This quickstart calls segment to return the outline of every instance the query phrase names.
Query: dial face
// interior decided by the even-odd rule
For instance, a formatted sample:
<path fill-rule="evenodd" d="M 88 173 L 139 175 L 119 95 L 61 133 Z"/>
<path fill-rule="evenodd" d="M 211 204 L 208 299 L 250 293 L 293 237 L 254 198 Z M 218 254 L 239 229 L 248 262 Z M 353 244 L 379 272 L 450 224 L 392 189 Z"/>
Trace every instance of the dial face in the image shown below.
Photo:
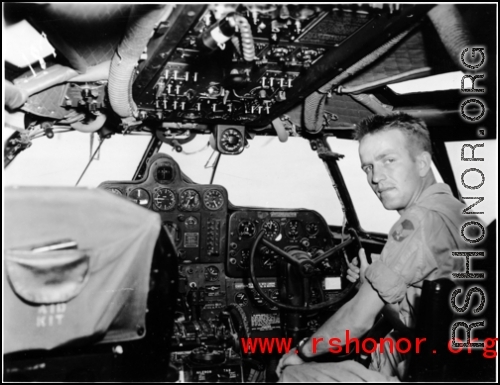
<path fill-rule="evenodd" d="M 274 300 L 277 301 L 279 300 L 279 290 L 277 289 L 271 289 L 269 292 L 269 297 Z"/>
<path fill-rule="evenodd" d="M 205 270 L 205 280 L 210 282 L 217 281 L 219 278 L 219 269 L 215 266 L 207 266 Z"/>
<path fill-rule="evenodd" d="M 175 206 L 176 200 L 174 192 L 172 190 L 165 188 L 159 188 L 154 192 L 153 199 L 156 207 L 160 210 L 166 211 L 171 209 Z"/>
<path fill-rule="evenodd" d="M 253 222 L 245 220 L 244 220 L 239 223 L 238 230 L 240 236 L 243 237 L 251 237 L 255 234 L 256 230 L 256 228 Z"/>
<path fill-rule="evenodd" d="M 270 252 L 271 253 L 266 253 L 262 256 L 261 263 L 263 269 L 267 270 L 271 270 L 275 268 L 276 267 L 277 257 L 274 253 Z"/>
<path fill-rule="evenodd" d="M 194 211 L 199 209 L 201 204 L 200 196 L 199 196 L 198 192 L 192 189 L 187 189 L 189 190 L 184 190 L 180 195 L 179 209 L 186 211 Z"/>
<path fill-rule="evenodd" d="M 148 207 L 150 203 L 150 196 L 148 192 L 144 189 L 140 188 L 137 188 L 133 190 L 128 194 L 128 199 L 137 204 L 144 207 Z"/>
<path fill-rule="evenodd" d="M 294 239 L 298 238 L 299 235 L 300 223 L 298 220 L 290 220 L 286 225 L 286 234 L 290 239 Z"/>
<path fill-rule="evenodd" d="M 258 305 L 261 305 L 265 302 L 264 301 L 261 295 L 254 289 L 252 289 L 252 296 L 254 300 Z"/>
<path fill-rule="evenodd" d="M 211 189 L 204 192 L 203 197 L 203 202 L 206 208 L 210 210 L 217 210 L 221 208 L 224 204 L 224 198 L 222 194 L 219 190 Z"/>
<path fill-rule="evenodd" d="M 174 170 L 172 165 L 161 165 L 156 169 L 155 178 L 156 180 L 161 183 L 169 183 L 173 180 L 174 176 Z"/>
<path fill-rule="evenodd" d="M 197 218 L 191 216 L 187 218 L 184 223 L 187 229 L 191 229 L 196 228 L 197 224 L 198 226 L 198 222 Z"/>
<path fill-rule="evenodd" d="M 240 131 L 233 128 L 228 128 L 222 133 L 220 141 L 221 147 L 224 151 L 231 152 L 239 152 L 243 145 L 243 137 Z"/>
<path fill-rule="evenodd" d="M 308 223 L 306 226 L 306 231 L 307 231 L 309 235 L 316 235 L 318 233 L 319 229 L 318 225 L 315 223 Z"/>
<path fill-rule="evenodd" d="M 263 224 L 262 228 L 265 232 L 265 238 L 269 239 L 270 240 L 275 240 L 278 236 L 280 232 L 280 226 L 278 222 L 273 220 L 268 220 Z"/>
<path fill-rule="evenodd" d="M 121 190 L 117 188 L 109 187 L 108 187 L 104 189 L 114 194 L 119 196 L 123 196 L 123 194 Z"/>
<path fill-rule="evenodd" d="M 240 292 L 236 294 L 234 298 L 236 303 L 241 306 L 246 306 L 248 303 L 248 298 L 246 294 L 242 292 Z"/>

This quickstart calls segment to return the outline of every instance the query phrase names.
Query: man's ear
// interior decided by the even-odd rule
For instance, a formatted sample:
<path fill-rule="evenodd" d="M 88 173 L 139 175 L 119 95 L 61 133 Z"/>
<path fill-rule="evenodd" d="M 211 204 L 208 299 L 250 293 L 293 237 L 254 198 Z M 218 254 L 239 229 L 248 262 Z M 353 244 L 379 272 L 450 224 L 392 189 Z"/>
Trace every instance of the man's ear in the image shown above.
<path fill-rule="evenodd" d="M 428 174 L 431 169 L 432 159 L 432 157 L 429 152 L 425 151 L 424 151 L 417 155 L 416 159 L 420 177 L 424 177 Z"/>

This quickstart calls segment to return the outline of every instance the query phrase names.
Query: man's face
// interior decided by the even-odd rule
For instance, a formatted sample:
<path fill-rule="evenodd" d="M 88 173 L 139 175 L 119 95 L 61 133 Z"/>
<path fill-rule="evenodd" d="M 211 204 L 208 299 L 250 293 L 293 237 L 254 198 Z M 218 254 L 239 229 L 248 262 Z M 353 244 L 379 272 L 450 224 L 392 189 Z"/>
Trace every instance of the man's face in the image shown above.
<path fill-rule="evenodd" d="M 367 180 L 371 187 L 386 209 L 391 210 L 403 210 L 415 201 L 420 194 L 423 186 L 423 180 L 420 176 L 417 162 L 412 157 L 408 149 L 406 134 L 397 129 L 389 129 L 364 136 L 360 143 L 359 151 L 362 168 L 367 175 Z"/>

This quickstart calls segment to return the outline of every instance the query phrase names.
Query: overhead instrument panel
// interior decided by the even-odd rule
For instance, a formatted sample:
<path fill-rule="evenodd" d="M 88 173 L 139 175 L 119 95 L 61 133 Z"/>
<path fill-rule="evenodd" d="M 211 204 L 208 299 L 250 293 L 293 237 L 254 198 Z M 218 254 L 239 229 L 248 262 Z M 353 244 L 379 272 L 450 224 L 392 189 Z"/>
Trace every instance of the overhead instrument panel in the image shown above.
<path fill-rule="evenodd" d="M 312 255 L 326 251 L 333 247 L 333 240 L 326 222 L 317 212 L 309 210 L 263 210 L 253 209 L 236 211 L 229 216 L 228 254 L 226 274 L 231 277 L 249 277 L 250 253 L 258 233 L 264 231 L 264 238 L 283 250 L 288 251 L 299 249 L 312 254 Z M 254 264 L 256 276 L 265 277 L 277 277 L 277 263 L 279 256 L 270 248 L 262 243 L 257 246 Z M 331 266 L 333 272 L 339 269 L 339 266 Z"/>
<path fill-rule="evenodd" d="M 201 185 L 188 182 L 183 176 L 177 163 L 169 156 L 162 154 L 158 154 L 151 158 L 144 178 L 137 181 L 112 181 L 102 183 L 99 187 L 126 198 L 136 204 L 159 213 L 163 223 L 172 236 L 178 249 L 180 263 L 194 263 L 223 262 L 226 251 L 225 243 L 228 200 L 227 190 L 223 187 L 215 185 Z"/>
<path fill-rule="evenodd" d="M 147 51 L 153 55 L 140 65 L 133 92 L 142 117 L 167 122 L 226 124 L 236 124 L 245 125 L 257 122 L 262 126 L 271 122 L 277 115 L 274 111 L 279 104 L 289 104 L 288 108 L 307 95 L 323 84 L 317 85 L 305 94 L 303 89 L 310 86 L 307 77 L 318 73 L 318 79 L 324 78 L 323 83 L 331 79 L 332 73 L 325 77 L 325 69 L 342 67 L 343 54 L 339 51 L 337 59 L 334 52 L 359 30 L 366 27 L 380 16 L 389 17 L 397 7 L 387 8 L 365 4 L 284 4 L 280 5 L 258 4 L 221 4 L 204 6 L 194 5 L 177 6 L 166 24 L 169 40 L 155 42 Z M 241 132 L 230 132 L 225 142 L 229 152 L 240 139 Z M 318 63 L 328 54 L 328 63 Z M 392 18 L 398 20 L 399 9 Z"/>

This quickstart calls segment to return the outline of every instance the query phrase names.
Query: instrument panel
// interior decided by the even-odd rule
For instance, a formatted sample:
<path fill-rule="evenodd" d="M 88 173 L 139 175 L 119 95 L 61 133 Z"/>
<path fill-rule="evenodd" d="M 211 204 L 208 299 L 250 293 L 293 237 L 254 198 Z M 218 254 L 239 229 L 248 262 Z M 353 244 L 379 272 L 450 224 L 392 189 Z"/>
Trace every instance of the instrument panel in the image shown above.
<path fill-rule="evenodd" d="M 174 240 L 178 253 L 180 263 L 216 263 L 225 261 L 225 248 L 226 220 L 228 204 L 228 195 L 225 187 L 214 185 L 202 185 L 191 183 L 184 178 L 178 165 L 172 158 L 164 154 L 158 154 L 151 158 L 144 179 L 137 181 L 111 181 L 102 183 L 99 187 L 109 191 L 145 208 L 158 212 L 164 225 Z"/>
<path fill-rule="evenodd" d="M 226 263 L 228 275 L 232 277 L 244 277 L 249 275 L 250 253 L 258 233 L 264 231 L 264 238 L 285 251 L 299 249 L 312 254 L 327 250 L 333 246 L 333 240 L 326 222 L 318 213 L 310 210 L 280 210 L 248 209 L 233 212 L 229 217 L 228 256 Z M 277 277 L 277 268 L 278 254 L 262 243 L 257 246 L 255 258 L 255 275 L 262 277 Z"/>
<path fill-rule="evenodd" d="M 316 256 L 334 247 L 333 237 L 327 224 L 321 215 L 315 211 L 303 209 L 274 209 L 239 207 L 230 204 L 227 191 L 223 186 L 195 184 L 183 174 L 178 164 L 172 157 L 159 153 L 150 158 L 142 179 L 135 181 L 109 181 L 101 183 L 100 187 L 133 203 L 158 213 L 164 226 L 176 245 L 179 273 L 178 296 L 172 340 L 172 362 L 178 369 L 186 372 L 191 380 L 202 380 L 208 371 L 225 370 L 235 378 L 239 378 L 239 358 L 233 363 L 224 361 L 214 366 L 212 360 L 238 346 L 240 339 L 246 336 L 268 338 L 283 336 L 285 329 L 289 331 L 297 328 L 294 316 L 284 313 L 260 294 L 250 276 L 251 249 L 255 246 L 254 265 L 255 276 L 261 291 L 275 302 L 287 303 L 285 288 L 295 284 L 292 278 L 283 277 L 284 259 L 262 241 L 258 245 L 254 245 L 259 234 L 263 232 L 263 238 L 288 254 L 301 253 Z M 332 288 L 331 281 L 340 282 L 343 272 L 341 264 L 342 258 L 333 258 L 323 262 L 322 269 L 327 277 L 323 281 L 313 279 L 308 297 L 312 304 L 331 299 L 340 294 L 343 284 Z M 314 314 L 303 319 L 301 329 L 313 332 L 318 326 L 317 318 Z"/>

